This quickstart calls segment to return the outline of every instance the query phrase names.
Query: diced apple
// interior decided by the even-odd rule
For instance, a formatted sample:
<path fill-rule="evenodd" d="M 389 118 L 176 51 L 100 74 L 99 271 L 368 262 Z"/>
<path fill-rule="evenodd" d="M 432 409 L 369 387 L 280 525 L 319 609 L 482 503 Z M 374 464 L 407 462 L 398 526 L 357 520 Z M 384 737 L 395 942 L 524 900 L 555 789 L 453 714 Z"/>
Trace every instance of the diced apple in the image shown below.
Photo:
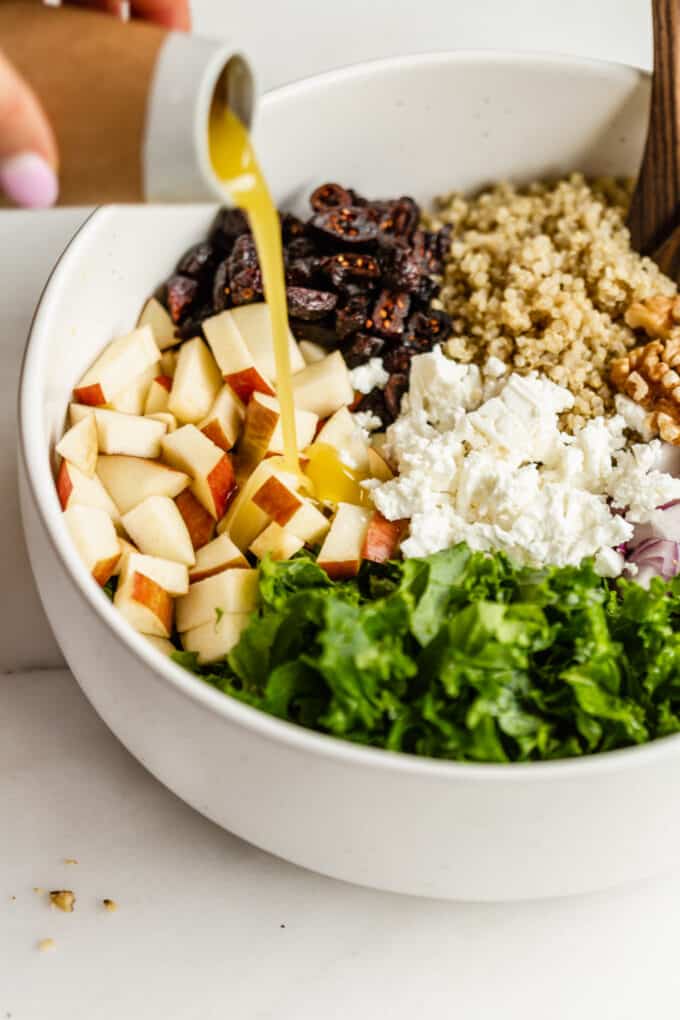
<path fill-rule="evenodd" d="M 255 364 L 253 357 L 238 328 L 230 310 L 226 310 L 217 315 L 203 321 L 203 330 L 225 381 L 244 403 L 248 401 L 252 393 L 256 391 L 274 395 L 274 389 L 269 379 Z"/>
<path fill-rule="evenodd" d="M 160 368 L 158 361 L 138 376 L 112 398 L 108 405 L 110 409 L 128 414 L 137 415 L 143 414 L 148 393 L 154 379 L 158 374 Z"/>
<path fill-rule="evenodd" d="M 207 415 L 222 385 L 222 378 L 217 365 L 207 345 L 202 339 L 197 337 L 184 343 L 180 350 L 167 408 L 183 424 L 196 424 Z"/>
<path fill-rule="evenodd" d="M 295 407 L 295 416 L 296 440 L 298 449 L 302 450 L 312 442 L 318 425 L 318 415 Z M 276 412 L 278 416 L 278 420 L 266 451 L 267 456 L 283 454 L 284 450 L 282 421 L 280 414 L 280 405 L 278 399 L 263 395 L 258 395 L 257 399 Z"/>
<path fill-rule="evenodd" d="M 132 553 L 137 553 L 139 550 L 127 540 L 118 535 L 118 539 L 120 551 L 120 558 L 116 567 L 113 572 L 114 575 L 119 575 L 123 570 L 127 557 Z"/>
<path fill-rule="evenodd" d="M 190 585 L 188 594 L 177 600 L 177 628 L 180 633 L 209 622 L 215 624 L 222 614 L 239 613 L 248 613 L 255 609 L 258 603 L 258 584 L 259 574 L 257 570 L 237 568 L 227 570 Z"/>
<path fill-rule="evenodd" d="M 172 377 L 164 375 L 156 375 L 152 380 L 147 395 L 143 410 L 144 414 L 148 415 L 159 412 L 166 412 L 168 409 L 169 393 L 173 382 Z"/>
<path fill-rule="evenodd" d="M 164 350 L 160 359 L 160 366 L 161 374 L 168 377 L 173 378 L 175 373 L 177 363 L 179 355 L 178 350 L 174 349 L 167 350 Z"/>
<path fill-rule="evenodd" d="M 198 664 L 206 664 L 217 661 L 229 653 L 239 641 L 242 632 L 249 622 L 250 614 L 246 613 L 223 614 L 219 620 L 212 621 L 191 629 L 181 635 L 183 647 L 187 651 L 196 653 Z"/>
<path fill-rule="evenodd" d="M 235 488 L 235 480 L 230 456 L 210 440 L 193 425 L 185 425 L 171 435 L 164 437 L 162 445 L 164 459 L 172 466 L 188 472 L 193 478 L 191 489 L 198 500 L 215 519 L 219 520 L 224 514 Z"/>
<path fill-rule="evenodd" d="M 356 575 L 359 569 L 362 551 L 371 515 L 371 511 L 346 503 L 339 503 L 332 524 L 317 558 L 317 563 L 325 570 L 329 577 L 335 580 L 348 578 Z"/>
<path fill-rule="evenodd" d="M 134 629 L 144 634 L 167 638 L 172 634 L 174 607 L 173 598 L 157 581 L 143 573 L 128 569 L 122 572 L 114 598 L 114 604 L 121 614 Z"/>
<path fill-rule="evenodd" d="M 147 369 L 158 361 L 158 349 L 150 326 L 146 325 L 110 343 L 85 374 L 74 391 L 75 400 L 80 403 L 95 406 L 99 406 L 109 403 L 115 395 L 134 380 Z"/>
<path fill-rule="evenodd" d="M 336 411 L 325 423 L 319 431 L 314 442 L 325 444 L 334 448 L 338 453 L 342 462 L 358 473 L 368 475 L 369 471 L 369 448 L 367 444 L 347 407 L 343 406 Z"/>
<path fill-rule="evenodd" d="M 277 375 L 271 317 L 269 307 L 265 302 L 237 306 L 230 311 L 234 321 L 252 357 L 255 364 L 266 378 L 276 380 Z M 305 364 L 294 337 L 289 329 L 289 353 L 291 373 L 295 373 L 304 368 Z"/>
<path fill-rule="evenodd" d="M 294 476 L 281 471 L 281 458 L 270 458 L 260 463 L 238 492 L 232 504 L 217 529 L 221 533 L 227 532 L 240 550 L 245 551 L 260 532 L 266 527 L 270 520 L 269 515 L 252 502 L 253 494 L 271 477 L 275 475 L 294 488 L 298 486 L 299 480 Z"/>
<path fill-rule="evenodd" d="M 90 478 L 95 474 L 98 452 L 98 444 L 97 429 L 94 415 L 90 409 L 88 414 L 66 432 L 56 447 L 56 452 L 63 458 L 68 461 Z"/>
<path fill-rule="evenodd" d="M 228 385 L 224 385 L 218 394 L 208 414 L 199 424 L 199 429 L 214 443 L 226 452 L 232 449 L 237 440 L 245 414 L 245 408 L 241 401 Z"/>
<path fill-rule="evenodd" d="M 183 518 L 189 532 L 194 550 L 198 550 L 210 543 L 215 531 L 215 520 L 196 498 L 188 488 L 176 497 L 175 502 Z"/>
<path fill-rule="evenodd" d="M 152 646 L 159 652 L 164 655 L 169 657 L 177 651 L 177 649 L 169 639 L 154 635 L 146 634 L 143 635 Z"/>
<path fill-rule="evenodd" d="M 191 480 L 187 474 L 173 469 L 155 460 L 121 455 L 99 456 L 96 473 L 122 514 L 126 513 L 150 496 L 166 496 L 173 498 L 187 488 Z"/>
<path fill-rule="evenodd" d="M 172 596 L 185 596 L 189 590 L 188 570 L 186 566 L 175 561 L 143 554 L 135 551 L 124 554 L 124 561 L 121 573 L 121 582 L 128 574 L 139 573 L 148 577 Z"/>
<path fill-rule="evenodd" d="M 91 478 L 86 475 L 66 460 L 62 460 L 58 473 L 56 482 L 57 492 L 62 509 L 65 510 L 73 503 L 102 509 L 111 517 L 114 523 L 118 522 L 120 517 L 117 505 L 111 497 L 97 475 Z"/>
<path fill-rule="evenodd" d="M 384 457 L 375 449 L 371 445 L 368 448 L 368 464 L 370 477 L 377 479 L 382 482 L 390 481 L 394 478 L 394 474 Z"/>
<path fill-rule="evenodd" d="M 293 376 L 294 399 L 297 407 L 317 414 L 319 418 L 327 418 L 340 408 L 352 403 L 354 396 L 348 371 L 341 353 L 335 351 L 322 360 L 309 365 Z"/>
<path fill-rule="evenodd" d="M 327 356 L 328 352 L 324 347 L 312 341 L 303 340 L 299 342 L 298 346 L 306 365 L 312 364 L 321 361 Z"/>
<path fill-rule="evenodd" d="M 250 550 L 259 560 L 268 555 L 273 559 L 279 561 L 289 559 L 305 546 L 303 541 L 273 521 L 261 533 L 251 544 Z"/>
<path fill-rule="evenodd" d="M 64 512 L 64 519 L 74 543 L 85 566 L 97 583 L 103 587 L 114 572 L 121 555 L 119 541 L 110 515 L 104 510 L 90 506 L 72 504 Z"/>
<path fill-rule="evenodd" d="M 70 404 L 70 419 L 75 423 L 89 414 L 94 414 L 97 431 L 99 452 L 106 454 L 118 454 L 153 459 L 159 457 L 161 448 L 160 442 L 167 429 L 167 425 L 142 416 L 133 415 L 100 408 L 90 408 L 85 405 Z"/>
<path fill-rule="evenodd" d="M 408 528 L 408 520 L 400 520 L 390 521 L 377 511 L 374 511 L 369 521 L 361 551 L 361 558 L 377 563 L 385 563 L 396 554 L 400 543 Z"/>
<path fill-rule="evenodd" d="M 304 543 L 310 545 L 316 545 L 324 538 L 330 527 L 330 522 L 320 510 L 306 498 L 299 509 L 290 517 L 285 526 L 287 531 L 298 538 Z"/>
<path fill-rule="evenodd" d="M 252 498 L 253 503 L 272 520 L 281 526 L 285 526 L 303 505 L 303 498 L 296 490 L 295 486 L 276 473 L 272 473 L 254 492 Z"/>
<path fill-rule="evenodd" d="M 175 326 L 168 312 L 156 298 L 152 297 L 146 303 L 139 318 L 138 327 L 149 325 L 151 329 L 157 346 L 161 351 L 180 342 L 175 335 Z"/>
<path fill-rule="evenodd" d="M 226 532 L 204 545 L 196 552 L 195 565 L 189 570 L 189 579 L 192 584 L 217 574 L 229 568 L 249 568 L 249 563 L 243 554 L 233 542 Z"/>
<path fill-rule="evenodd" d="M 238 451 L 238 463 L 240 476 L 250 473 L 260 461 L 264 459 L 279 422 L 280 412 L 278 403 L 275 399 L 256 392 L 252 394 L 245 411 L 244 427 Z"/>
<path fill-rule="evenodd" d="M 150 496 L 123 516 L 122 523 L 127 532 L 142 553 L 182 563 L 192 567 L 196 559 L 189 532 L 182 516 L 174 501 L 167 496 Z"/>
<path fill-rule="evenodd" d="M 156 412 L 144 415 L 148 418 L 162 423 L 166 425 L 167 434 L 174 432 L 178 427 L 178 422 L 174 415 L 167 411 L 165 412 Z"/>

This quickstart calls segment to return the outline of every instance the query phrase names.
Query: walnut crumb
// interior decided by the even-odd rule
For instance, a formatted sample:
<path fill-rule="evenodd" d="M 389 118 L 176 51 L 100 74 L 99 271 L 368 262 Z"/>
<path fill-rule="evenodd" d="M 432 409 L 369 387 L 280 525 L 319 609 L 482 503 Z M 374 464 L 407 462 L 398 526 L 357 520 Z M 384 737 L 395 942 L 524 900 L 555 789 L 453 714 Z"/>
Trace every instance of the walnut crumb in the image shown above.
<path fill-rule="evenodd" d="M 69 865 L 76 865 L 79 863 L 77 859 L 73 858 L 65 858 L 64 860 L 64 864 Z"/>
<path fill-rule="evenodd" d="M 33 887 L 33 892 L 37 894 L 38 895 L 42 895 L 45 893 L 45 889 L 41 887 Z"/>
<path fill-rule="evenodd" d="M 73 912 L 76 900 L 75 894 L 70 890 L 54 890 L 49 893 L 51 903 L 63 912 Z"/>
<path fill-rule="evenodd" d="M 53 951 L 56 947 L 56 941 L 52 938 L 44 938 L 38 942 L 38 947 L 39 951 L 44 952 Z"/>
<path fill-rule="evenodd" d="M 109 912 L 114 912 L 118 909 L 118 905 L 116 901 L 112 899 L 106 898 L 102 900 L 103 907 Z"/>

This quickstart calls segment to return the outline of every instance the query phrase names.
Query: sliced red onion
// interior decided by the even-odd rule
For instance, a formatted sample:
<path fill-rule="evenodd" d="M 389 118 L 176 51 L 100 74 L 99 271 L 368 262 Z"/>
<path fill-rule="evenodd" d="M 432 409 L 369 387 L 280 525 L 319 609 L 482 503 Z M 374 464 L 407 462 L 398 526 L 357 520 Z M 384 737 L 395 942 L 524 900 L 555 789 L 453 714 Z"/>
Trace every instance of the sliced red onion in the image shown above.
<path fill-rule="evenodd" d="M 649 586 L 650 581 L 653 576 L 659 576 L 667 580 L 680 574 L 680 542 L 659 538 L 648 538 L 636 545 L 628 552 L 628 563 L 633 564 L 639 569 L 632 575 L 637 583 L 645 587 Z"/>

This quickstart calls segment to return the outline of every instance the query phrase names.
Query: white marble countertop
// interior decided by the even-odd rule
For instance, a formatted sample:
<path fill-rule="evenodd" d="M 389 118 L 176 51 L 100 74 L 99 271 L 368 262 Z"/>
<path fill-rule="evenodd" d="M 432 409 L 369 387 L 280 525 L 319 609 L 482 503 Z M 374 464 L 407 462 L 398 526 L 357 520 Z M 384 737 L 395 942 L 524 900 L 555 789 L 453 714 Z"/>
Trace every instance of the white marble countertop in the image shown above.
<path fill-rule="evenodd" d="M 676 949 L 680 935 L 680 875 L 592 897 L 514 905 L 462 905 L 415 900 L 354 888 L 304 872 L 244 844 L 191 811 L 143 771 L 99 721 L 66 670 L 39 605 L 27 566 L 18 518 L 14 454 L 15 392 L 20 358 L 33 307 L 56 256 L 83 217 L 82 209 L 38 215 L 0 213 L 0 280 L 2 370 L 0 379 L 0 554 L 4 577 L 0 624 L 0 1019 L 29 1020 L 209 1020 L 213 1018 L 293 1020 L 435 1017 L 579 1020 L 676 1019 L 680 983 Z M 398 0 L 351 1 L 333 9 L 309 0 L 273 5 L 270 0 L 196 0 L 196 28 L 206 34 L 229 35 L 253 55 L 263 87 L 357 59 L 426 49 L 492 46 L 565 51 L 650 65 L 648 0 L 543 0 L 421 1 L 417 7 Z M 33 888 L 72 887 L 79 898 L 73 916 L 56 913 Z M 120 910 L 110 915 L 100 906 L 103 896 L 117 900 Z M 55 951 L 38 953 L 37 941 L 54 937 Z"/>

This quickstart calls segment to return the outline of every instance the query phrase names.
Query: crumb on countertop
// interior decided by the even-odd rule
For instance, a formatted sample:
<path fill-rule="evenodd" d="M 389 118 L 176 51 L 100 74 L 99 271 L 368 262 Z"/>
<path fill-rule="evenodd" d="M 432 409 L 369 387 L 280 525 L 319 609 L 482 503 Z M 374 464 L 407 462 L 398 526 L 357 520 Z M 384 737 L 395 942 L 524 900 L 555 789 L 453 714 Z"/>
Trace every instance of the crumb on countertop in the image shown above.
<path fill-rule="evenodd" d="M 46 890 L 44 888 L 40 887 L 33 887 L 33 892 L 37 894 L 38 895 L 42 895 L 44 894 Z"/>
<path fill-rule="evenodd" d="M 37 947 L 40 952 L 44 952 L 53 951 L 56 947 L 56 941 L 52 938 L 45 938 L 38 941 Z"/>
<path fill-rule="evenodd" d="M 76 865 L 80 862 L 77 859 L 68 857 L 70 858 L 64 858 L 64 864 L 69 865 Z"/>
<path fill-rule="evenodd" d="M 72 890 L 52 890 L 49 894 L 52 905 L 64 912 L 73 912 L 76 900 L 76 897 Z"/>
<path fill-rule="evenodd" d="M 101 901 L 104 907 L 108 912 L 114 912 L 118 909 L 118 905 L 116 901 L 109 898 L 105 898 Z"/>

